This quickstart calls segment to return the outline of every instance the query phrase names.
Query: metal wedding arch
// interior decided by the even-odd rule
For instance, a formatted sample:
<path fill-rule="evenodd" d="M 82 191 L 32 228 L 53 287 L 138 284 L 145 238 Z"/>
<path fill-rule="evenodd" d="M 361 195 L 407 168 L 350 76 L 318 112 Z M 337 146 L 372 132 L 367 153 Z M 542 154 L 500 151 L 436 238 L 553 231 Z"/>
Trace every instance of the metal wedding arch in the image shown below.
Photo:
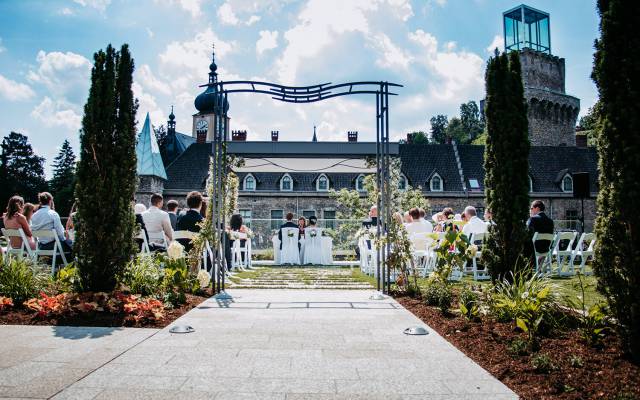
<path fill-rule="evenodd" d="M 218 97 L 216 112 L 218 116 L 214 130 L 212 146 L 213 174 L 211 181 L 214 191 L 212 221 L 217 233 L 216 238 L 223 238 L 225 218 L 225 195 L 223 191 L 224 180 L 228 170 L 226 154 L 226 139 L 224 123 L 227 119 L 228 106 L 227 96 L 232 93 L 254 93 L 270 95 L 273 100 L 290 103 L 312 103 L 338 97 L 352 95 L 376 95 L 376 180 L 379 193 L 377 197 L 378 220 L 376 234 L 378 240 L 382 237 L 391 218 L 389 203 L 390 199 L 390 188 L 387 184 L 390 170 L 389 145 L 389 96 L 398 95 L 389 91 L 390 88 L 404 87 L 402 85 L 383 81 L 362 81 L 337 84 L 325 83 L 309 86 L 288 86 L 265 82 L 253 81 L 219 81 L 212 79 L 209 83 L 201 86 L 211 88 Z M 389 267 L 384 261 L 390 250 L 390 244 L 377 248 L 377 279 L 377 290 L 387 294 L 390 288 L 391 272 Z M 224 270 L 224 243 L 217 244 L 213 253 L 214 268 L 219 272 Z M 224 291 L 225 278 L 223 273 L 217 273 L 213 282 L 215 292 Z"/>

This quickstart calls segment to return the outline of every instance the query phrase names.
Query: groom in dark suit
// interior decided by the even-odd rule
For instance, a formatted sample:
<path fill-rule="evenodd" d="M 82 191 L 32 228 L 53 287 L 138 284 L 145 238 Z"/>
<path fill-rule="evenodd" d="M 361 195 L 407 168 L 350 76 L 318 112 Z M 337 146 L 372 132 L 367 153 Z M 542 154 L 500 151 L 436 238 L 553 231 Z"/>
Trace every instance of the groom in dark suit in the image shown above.
<path fill-rule="evenodd" d="M 535 232 L 549 234 L 554 234 L 554 221 L 546 215 L 544 203 L 540 200 L 536 200 L 532 202 L 530 209 L 530 217 L 526 224 L 532 236 Z M 536 242 L 536 251 L 540 253 L 549 251 L 550 241 L 541 241 Z"/>
<path fill-rule="evenodd" d="M 200 192 L 192 191 L 187 196 L 187 202 L 188 210 L 179 215 L 176 223 L 176 227 L 178 231 L 184 230 L 196 233 L 200 231 L 200 226 L 199 224 L 203 219 L 200 213 L 200 208 L 202 204 L 202 196 Z M 191 244 L 189 240 L 181 240 L 178 241 L 184 246 L 187 251 L 191 249 Z"/>
<path fill-rule="evenodd" d="M 287 228 L 294 228 L 298 229 L 299 228 L 297 224 L 293 222 L 293 217 L 294 217 L 293 213 L 290 212 L 286 214 L 286 222 L 282 225 L 281 226 L 278 232 L 278 237 L 280 241 L 280 249 L 282 249 L 282 229 Z"/>

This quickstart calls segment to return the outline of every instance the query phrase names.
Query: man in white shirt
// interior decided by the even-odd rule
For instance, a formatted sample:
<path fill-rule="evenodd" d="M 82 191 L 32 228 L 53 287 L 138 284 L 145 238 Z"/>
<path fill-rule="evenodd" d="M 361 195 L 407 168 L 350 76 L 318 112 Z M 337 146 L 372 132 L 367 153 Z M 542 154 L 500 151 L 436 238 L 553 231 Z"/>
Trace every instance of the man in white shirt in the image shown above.
<path fill-rule="evenodd" d="M 56 233 L 65 253 L 70 252 L 71 250 L 71 241 L 65 238 L 65 231 L 61 223 L 60 215 L 52 209 L 53 201 L 53 197 L 49 192 L 38 193 L 38 198 L 40 205 L 38 209 L 33 215 L 31 219 L 31 231 L 48 230 L 46 231 L 54 230 Z M 40 239 L 37 246 L 41 249 L 48 250 L 52 250 L 56 239 L 50 238 L 52 239 Z"/>
<path fill-rule="evenodd" d="M 409 234 L 424 233 L 428 233 L 432 232 L 433 228 L 431 224 L 423 218 L 420 218 L 420 210 L 417 208 L 413 208 L 408 212 L 413 221 L 404 225 Z"/>
<path fill-rule="evenodd" d="M 465 234 L 470 239 L 472 234 L 483 233 L 487 233 L 487 224 L 477 217 L 475 207 L 471 206 L 466 206 L 464 213 L 467 223 L 463 226 L 462 233 Z"/>
<path fill-rule="evenodd" d="M 163 202 L 163 197 L 159 194 L 153 194 L 151 197 L 151 205 L 148 210 L 141 214 L 147 231 L 150 237 L 151 242 L 161 244 L 161 241 L 153 238 L 153 234 L 163 233 L 168 243 L 173 240 L 173 231 L 168 213 L 162 210 Z"/>
<path fill-rule="evenodd" d="M 433 225 L 425 218 L 426 214 L 425 210 L 422 208 L 418 208 L 420 217 L 419 222 L 425 226 L 425 228 L 428 232 L 432 232 L 433 230 Z"/>

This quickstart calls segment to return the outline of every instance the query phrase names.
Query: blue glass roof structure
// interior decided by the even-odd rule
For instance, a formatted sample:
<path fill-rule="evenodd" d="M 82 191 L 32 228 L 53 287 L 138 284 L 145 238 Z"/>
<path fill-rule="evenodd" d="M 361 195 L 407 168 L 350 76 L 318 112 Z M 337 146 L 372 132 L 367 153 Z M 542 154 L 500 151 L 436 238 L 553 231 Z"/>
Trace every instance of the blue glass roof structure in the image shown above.
<path fill-rule="evenodd" d="M 139 134 L 136 146 L 137 166 L 137 175 L 156 176 L 165 180 L 167 179 L 167 177 L 161 156 L 159 147 L 154 134 L 151 128 L 149 113 L 147 113 L 145 121 L 142 130 Z"/>

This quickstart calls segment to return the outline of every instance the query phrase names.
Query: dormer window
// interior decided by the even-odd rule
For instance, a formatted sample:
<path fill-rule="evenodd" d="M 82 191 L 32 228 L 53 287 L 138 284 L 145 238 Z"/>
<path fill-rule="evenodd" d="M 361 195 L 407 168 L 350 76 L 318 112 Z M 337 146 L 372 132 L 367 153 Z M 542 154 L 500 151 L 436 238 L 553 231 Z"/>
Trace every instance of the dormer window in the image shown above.
<path fill-rule="evenodd" d="M 326 175 L 322 174 L 323 175 L 320 175 L 316 181 L 316 190 L 319 191 L 328 191 L 329 189 L 329 181 Z"/>
<path fill-rule="evenodd" d="M 443 184 L 442 179 L 439 174 L 435 173 L 431 178 L 429 183 L 430 187 L 431 192 L 442 192 L 443 190 Z"/>
<path fill-rule="evenodd" d="M 573 180 L 570 174 L 566 174 L 563 178 L 561 182 L 561 187 L 563 192 L 568 193 L 574 192 L 573 191 Z"/>
<path fill-rule="evenodd" d="M 366 191 L 364 183 L 365 177 L 364 175 L 359 175 L 356 180 L 356 189 L 357 191 L 362 192 Z"/>
<path fill-rule="evenodd" d="M 280 182 L 280 190 L 283 191 L 292 191 L 293 189 L 293 181 L 290 175 L 289 174 L 285 174 L 282 178 Z"/>
<path fill-rule="evenodd" d="M 250 174 L 244 177 L 243 188 L 246 191 L 255 191 L 256 189 L 256 181 L 254 176 Z"/>
<path fill-rule="evenodd" d="M 407 188 L 407 178 L 402 174 L 401 173 L 398 184 L 398 189 L 401 191 L 405 191 Z"/>

